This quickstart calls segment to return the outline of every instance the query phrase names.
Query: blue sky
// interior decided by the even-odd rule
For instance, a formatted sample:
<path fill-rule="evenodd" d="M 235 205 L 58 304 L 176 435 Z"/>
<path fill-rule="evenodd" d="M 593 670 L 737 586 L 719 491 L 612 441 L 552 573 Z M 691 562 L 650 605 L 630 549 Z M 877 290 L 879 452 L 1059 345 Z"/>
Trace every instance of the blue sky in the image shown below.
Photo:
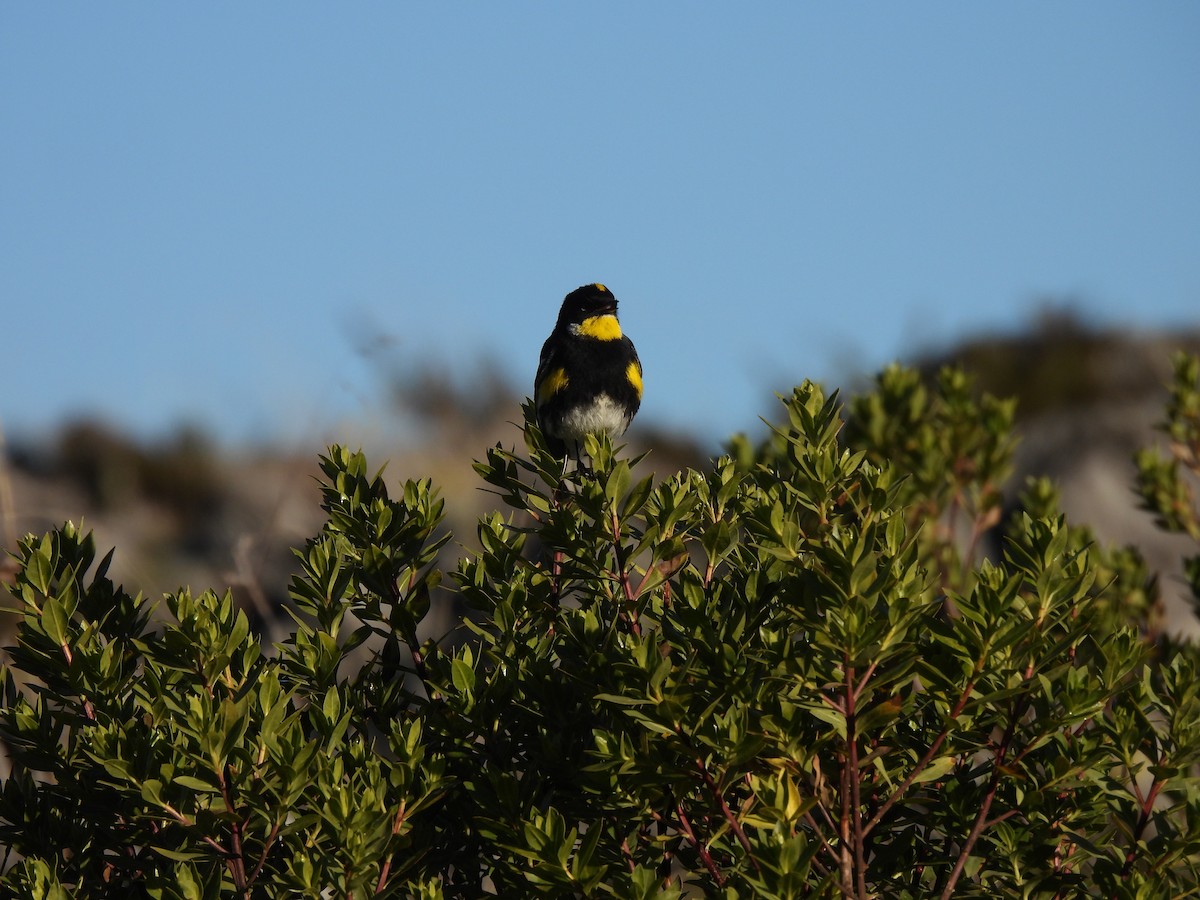
<path fill-rule="evenodd" d="M 324 437 L 336 421 L 387 417 L 378 367 L 360 353 L 364 333 L 377 335 L 404 367 L 489 358 L 526 390 L 563 294 L 595 279 L 613 288 L 647 369 L 643 417 L 717 440 L 771 410 L 769 395 L 807 377 L 836 382 L 967 335 L 1017 330 L 1048 299 L 1069 299 L 1098 322 L 1145 330 L 1200 322 L 1200 3 L 643 4 L 5 4 L 0 12 L 0 295 L 4 313 L 0 421 L 10 433 L 48 428 L 71 414 L 95 413 L 148 436 L 194 421 L 232 441 Z"/>

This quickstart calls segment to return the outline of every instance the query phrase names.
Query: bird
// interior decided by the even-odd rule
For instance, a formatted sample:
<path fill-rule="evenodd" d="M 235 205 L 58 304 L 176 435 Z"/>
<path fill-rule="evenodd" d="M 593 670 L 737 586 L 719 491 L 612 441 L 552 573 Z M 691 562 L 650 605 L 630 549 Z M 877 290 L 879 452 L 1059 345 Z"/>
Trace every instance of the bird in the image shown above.
<path fill-rule="evenodd" d="M 617 314 L 618 301 L 610 289 L 601 283 L 589 283 L 565 295 L 553 330 L 543 345 L 534 382 L 534 404 L 537 423 L 546 438 L 549 451 L 565 459 L 570 452 L 578 460 L 585 435 L 606 432 L 615 439 L 624 433 L 640 407 L 643 387 L 642 366 L 632 340 L 622 331 Z"/>

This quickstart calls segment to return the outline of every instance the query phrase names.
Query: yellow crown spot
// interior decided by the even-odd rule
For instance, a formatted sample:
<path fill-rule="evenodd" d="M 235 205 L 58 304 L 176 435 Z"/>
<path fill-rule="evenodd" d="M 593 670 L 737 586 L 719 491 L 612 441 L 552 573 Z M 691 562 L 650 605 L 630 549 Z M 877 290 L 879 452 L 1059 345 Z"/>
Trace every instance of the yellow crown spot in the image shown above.
<path fill-rule="evenodd" d="M 562 368 L 557 368 L 548 373 L 538 386 L 536 400 L 538 404 L 543 404 L 567 386 L 568 382 L 566 371 Z"/>
<path fill-rule="evenodd" d="M 609 314 L 588 317 L 578 325 L 577 334 L 603 341 L 619 340 L 622 336 L 621 327 L 615 315 Z"/>
<path fill-rule="evenodd" d="M 643 388 L 642 375 L 642 371 L 639 363 L 635 361 L 629 364 L 626 371 L 626 376 L 629 382 L 634 388 L 640 401 L 642 395 Z"/>
<path fill-rule="evenodd" d="M 597 289 L 602 292 L 608 292 L 607 287 L 603 284 L 599 283 L 595 283 L 593 286 Z"/>

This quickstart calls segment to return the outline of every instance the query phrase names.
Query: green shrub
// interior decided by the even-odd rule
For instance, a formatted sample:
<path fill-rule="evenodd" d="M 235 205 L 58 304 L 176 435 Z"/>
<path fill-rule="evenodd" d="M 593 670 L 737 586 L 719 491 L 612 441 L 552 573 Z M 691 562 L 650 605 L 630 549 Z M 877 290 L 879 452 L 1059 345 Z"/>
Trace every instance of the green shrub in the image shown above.
<path fill-rule="evenodd" d="M 1157 514 L 1158 524 L 1167 531 L 1186 534 L 1200 546 L 1200 505 L 1197 501 L 1196 492 L 1200 477 L 1200 357 L 1180 353 L 1173 358 L 1174 380 L 1167 406 L 1167 417 L 1159 429 L 1167 438 L 1167 455 L 1157 448 L 1147 448 L 1137 454 L 1138 487 L 1146 508 Z M 1186 576 L 1197 610 L 1200 615 L 1200 554 L 1187 557 L 1184 563 Z"/>
<path fill-rule="evenodd" d="M 157 605 L 112 585 L 89 537 L 70 527 L 22 543 L 14 593 L 21 617 L 0 723 L 13 766 L 0 794 L 0 840 L 10 849 L 3 891 L 12 896 L 455 896 L 774 897 L 1181 896 L 1197 890 L 1200 808 L 1194 775 L 1200 749 L 1197 655 L 1192 646 L 1149 645 L 1141 629 L 1153 601 L 1137 554 L 1105 551 L 1055 513 L 1052 488 L 1035 482 L 1005 529 L 1003 556 L 983 559 L 981 537 L 1001 521 L 999 493 L 1011 459 L 1011 405 L 973 397 L 962 374 L 947 373 L 929 389 L 904 369 L 889 369 L 853 408 L 845 435 L 837 399 L 806 383 L 785 400 L 786 420 L 761 449 L 739 441 L 707 471 L 639 479 L 607 441 L 589 441 L 590 469 L 565 476 L 530 423 L 525 454 L 494 447 L 476 470 L 510 510 L 479 522 L 480 546 L 451 577 L 469 613 L 457 633 L 422 643 L 417 635 L 436 585 L 442 503 L 428 482 L 407 482 L 393 491 L 360 454 L 334 447 L 322 461 L 326 526 L 299 554 L 291 635 L 266 649 L 228 595 L 177 593 Z"/>

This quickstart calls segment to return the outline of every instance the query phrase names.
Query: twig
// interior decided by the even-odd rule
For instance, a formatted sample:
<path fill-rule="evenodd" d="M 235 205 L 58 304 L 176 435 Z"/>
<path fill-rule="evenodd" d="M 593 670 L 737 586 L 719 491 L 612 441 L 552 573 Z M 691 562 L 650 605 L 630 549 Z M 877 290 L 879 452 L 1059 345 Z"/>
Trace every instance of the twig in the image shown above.
<path fill-rule="evenodd" d="M 973 848 L 983 831 L 993 823 L 988 821 L 988 813 L 997 793 L 1002 771 L 1017 724 L 1026 712 L 1027 706 L 1021 703 L 1016 703 L 1004 734 L 996 750 L 991 777 L 979 811 L 971 830 L 961 849 L 948 881 L 941 895 L 941 900 L 949 900 L 962 873 Z M 1008 815 L 1002 815 L 993 821 L 1003 821 Z"/>
<path fill-rule="evenodd" d="M 740 823 L 729 807 L 725 799 L 701 758 L 696 756 L 695 764 L 707 788 L 718 803 L 723 815 L 740 842 L 756 872 L 761 873 L 761 868 L 753 853 L 750 843 Z"/>
<path fill-rule="evenodd" d="M 856 700 L 861 685 L 856 689 L 854 682 L 855 670 L 853 666 L 846 666 L 845 686 L 846 692 L 846 726 L 848 745 L 848 775 L 852 793 L 854 849 L 855 856 L 856 886 L 859 897 L 866 897 L 865 835 L 863 828 L 861 790 L 861 772 L 859 768 Z"/>
<path fill-rule="evenodd" d="M 628 843 L 628 839 L 623 837 L 620 847 L 621 852 L 628 868 L 631 873 L 635 871 L 636 867 L 631 850 Z"/>
<path fill-rule="evenodd" d="M 1121 874 L 1122 880 L 1127 880 L 1132 873 L 1132 867 L 1137 855 L 1137 849 L 1142 834 L 1149 823 L 1154 804 L 1165 781 L 1156 778 L 1152 783 L 1149 793 L 1143 798 L 1140 789 L 1134 780 L 1135 794 L 1141 804 L 1141 810 L 1133 832 L 1130 848 L 1127 852 Z M 1159 766 L 1165 766 L 1166 762 L 1165 758 L 1159 762 Z"/>
<path fill-rule="evenodd" d="M 270 850 L 277 837 L 282 824 L 283 820 L 279 819 L 274 824 L 264 844 L 262 852 L 249 879 L 250 884 L 256 881 L 265 865 Z"/>
<path fill-rule="evenodd" d="M 807 823 L 820 843 L 821 847 L 830 854 L 836 864 L 838 858 L 838 854 L 830 844 L 821 830 L 819 824 L 809 811 L 805 811 L 802 815 L 803 820 Z"/>
<path fill-rule="evenodd" d="M 191 819 L 168 803 L 163 802 L 161 807 L 178 823 L 188 828 L 192 828 L 196 825 Z M 228 859 L 230 855 L 230 851 L 209 835 L 199 835 L 200 839 L 206 844 L 216 851 L 223 859 Z"/>
<path fill-rule="evenodd" d="M 678 820 L 682 829 L 695 846 L 701 859 L 719 887 L 724 887 L 725 879 L 720 872 L 705 845 L 698 839 L 688 818 L 683 809 L 681 801 L 677 801 L 675 807 Z"/>
<path fill-rule="evenodd" d="M 242 843 L 242 827 L 240 822 L 234 821 L 231 826 L 231 852 L 226 860 L 227 866 L 233 879 L 235 886 L 244 896 L 248 889 Z M 227 762 L 222 770 L 217 772 L 218 785 L 227 809 L 231 814 L 235 813 L 236 807 L 233 800 L 228 777 L 229 767 Z"/>
<path fill-rule="evenodd" d="M 416 633 L 416 624 L 414 623 L 411 633 L 401 633 L 400 636 L 408 647 L 415 673 L 425 689 L 426 695 L 430 700 L 437 700 L 441 695 L 430 683 L 428 672 Z M 400 585 L 391 580 L 388 599 L 394 609 L 404 603 L 406 599 L 406 594 L 411 595 L 416 582 L 417 569 L 413 569 L 409 574 L 407 589 L 402 592 Z"/>
<path fill-rule="evenodd" d="M 611 510 L 610 519 L 613 541 L 614 555 L 618 570 L 617 574 L 628 608 L 625 613 L 629 623 L 631 633 L 636 637 L 640 637 L 641 633 L 639 618 L 636 608 L 638 592 L 634 590 L 630 578 L 621 537 L 620 522 L 615 508 Z"/>
<path fill-rule="evenodd" d="M 1019 814 L 1020 810 L 1018 809 L 1011 809 L 990 820 L 985 825 L 985 829 L 1005 821 Z"/>
<path fill-rule="evenodd" d="M 879 660 L 877 659 L 870 663 L 850 696 L 854 704 L 857 704 L 867 684 L 873 675 L 877 668 Z"/>
<path fill-rule="evenodd" d="M 558 606 L 561 602 L 561 586 L 562 564 L 564 557 L 563 551 L 559 550 L 555 550 L 553 555 L 551 575 L 551 595 L 553 602 Z"/>
<path fill-rule="evenodd" d="M 813 792 L 816 803 L 816 807 L 821 813 L 824 818 L 826 823 L 831 830 L 836 833 L 839 830 L 837 826 L 821 797 L 823 787 L 825 783 L 825 778 L 820 765 L 820 761 L 818 756 L 814 756 L 812 761 L 814 772 L 814 788 Z"/>
<path fill-rule="evenodd" d="M 972 850 L 979 837 L 987 826 L 986 818 L 998 787 L 998 769 L 994 769 L 992 779 L 972 828 L 960 851 L 959 855 L 946 886 L 940 896 L 941 900 L 948 900 L 952 895 L 958 879 L 960 878 Z"/>
<path fill-rule="evenodd" d="M 381 867 L 380 875 L 375 888 L 375 893 L 378 894 L 383 891 L 390 876 L 390 870 L 393 857 L 389 856 L 385 861 Z M 399 834 L 405 820 L 406 814 L 406 804 L 402 800 L 394 818 L 391 831 L 393 837 Z"/>
<path fill-rule="evenodd" d="M 552 560 L 550 588 L 551 592 L 551 598 L 555 605 L 560 605 L 562 596 L 562 586 L 561 582 L 564 554 L 561 549 L 556 549 L 553 554 Z M 563 501 L 567 494 L 561 483 L 551 493 L 551 515 L 562 508 Z"/>
<path fill-rule="evenodd" d="M 948 724 L 939 734 L 926 752 L 910 772 L 864 826 L 863 831 L 864 837 L 870 834 L 888 812 L 903 796 L 937 754 L 949 733 L 950 727 Z M 972 678 L 965 687 L 949 716 L 949 720 L 954 720 L 963 710 L 975 686 L 975 678 Z"/>
<path fill-rule="evenodd" d="M 92 723 L 96 723 L 96 715 L 94 706 L 90 700 L 85 696 L 81 696 L 84 713 L 88 722 Z M 69 668 L 73 663 L 73 655 L 65 639 L 60 645 L 60 649 Z"/>
<path fill-rule="evenodd" d="M 844 894 L 849 897 L 855 897 L 853 873 L 853 864 L 850 845 L 850 767 L 847 759 L 842 760 L 840 785 L 841 811 L 838 832 L 840 843 L 840 865 L 841 887 Z M 849 727 L 847 733 L 849 737 Z"/>

